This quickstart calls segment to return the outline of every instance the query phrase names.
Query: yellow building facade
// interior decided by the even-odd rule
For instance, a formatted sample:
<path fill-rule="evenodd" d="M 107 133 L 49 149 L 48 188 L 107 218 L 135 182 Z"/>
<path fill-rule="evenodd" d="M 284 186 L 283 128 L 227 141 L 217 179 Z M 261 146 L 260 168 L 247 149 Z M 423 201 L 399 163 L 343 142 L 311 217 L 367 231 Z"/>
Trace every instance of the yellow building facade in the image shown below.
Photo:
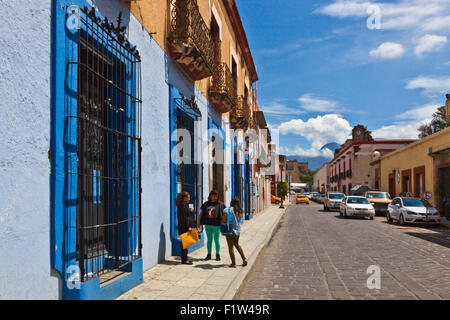
<path fill-rule="evenodd" d="M 376 167 L 380 173 L 381 190 L 389 192 L 392 197 L 403 195 L 418 197 L 423 197 L 425 192 L 431 192 L 432 198 L 428 201 L 440 209 L 443 198 L 450 190 L 450 126 L 436 133 L 406 146 L 384 156 L 371 164 Z"/>
<path fill-rule="evenodd" d="M 194 76 L 195 84 L 208 99 L 212 100 L 211 88 L 214 84 L 214 76 L 226 78 L 229 69 L 234 93 L 236 99 L 245 97 L 246 103 L 250 108 L 254 108 L 253 93 L 253 85 L 258 79 L 255 66 L 253 61 L 241 20 L 234 0 L 128 0 L 129 6 L 132 13 L 166 52 L 173 52 L 173 48 L 174 28 L 178 28 L 181 24 L 189 30 L 191 39 L 202 54 L 209 61 L 212 74 L 204 73 L 198 77 L 203 78 L 198 80 Z M 230 115 L 225 108 L 219 111 L 228 119 Z M 220 63 L 224 64 L 228 71 L 217 70 Z M 204 24 L 200 22 L 199 17 L 203 20 Z M 255 121 L 251 118 L 250 122 Z M 253 114 L 249 114 L 250 118 Z"/>

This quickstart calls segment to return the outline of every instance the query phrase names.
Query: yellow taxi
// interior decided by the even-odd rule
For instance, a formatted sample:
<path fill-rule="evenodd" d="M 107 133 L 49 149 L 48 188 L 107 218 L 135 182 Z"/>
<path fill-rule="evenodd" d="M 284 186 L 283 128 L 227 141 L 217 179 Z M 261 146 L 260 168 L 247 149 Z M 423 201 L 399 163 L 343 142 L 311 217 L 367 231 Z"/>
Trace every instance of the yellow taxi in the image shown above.
<path fill-rule="evenodd" d="M 273 203 L 277 204 L 281 203 L 281 198 L 273 195 L 271 197 L 271 203 Z"/>
<path fill-rule="evenodd" d="M 297 194 L 296 199 L 296 204 L 303 203 L 309 204 L 310 202 L 309 198 L 306 195 L 302 194 Z"/>

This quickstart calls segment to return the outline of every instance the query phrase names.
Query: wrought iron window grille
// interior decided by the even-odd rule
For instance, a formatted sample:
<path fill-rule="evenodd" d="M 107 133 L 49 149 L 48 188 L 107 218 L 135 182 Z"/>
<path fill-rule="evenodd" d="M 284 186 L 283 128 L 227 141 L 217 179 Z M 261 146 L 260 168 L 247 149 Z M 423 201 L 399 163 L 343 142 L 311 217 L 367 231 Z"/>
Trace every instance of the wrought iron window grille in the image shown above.
<path fill-rule="evenodd" d="M 142 256 L 141 221 L 141 155 L 142 109 L 141 62 L 138 50 L 129 43 L 125 36 L 126 27 L 122 25 L 122 14 L 117 18 L 117 27 L 106 18 L 102 20 L 95 13 L 95 9 L 89 10 L 85 6 L 80 12 L 80 28 L 77 33 L 77 46 L 73 46 L 72 61 L 68 61 L 68 67 L 76 66 L 77 85 L 76 96 L 76 109 L 67 108 L 67 123 L 65 136 L 70 138 L 76 132 L 76 149 L 66 151 L 66 176 L 68 180 L 67 186 L 76 185 L 76 191 L 67 191 L 72 195 L 76 192 L 76 225 L 66 224 L 65 228 L 76 228 L 76 257 L 80 270 L 80 281 L 86 281 L 101 276 L 114 271 L 126 271 L 131 263 Z"/>

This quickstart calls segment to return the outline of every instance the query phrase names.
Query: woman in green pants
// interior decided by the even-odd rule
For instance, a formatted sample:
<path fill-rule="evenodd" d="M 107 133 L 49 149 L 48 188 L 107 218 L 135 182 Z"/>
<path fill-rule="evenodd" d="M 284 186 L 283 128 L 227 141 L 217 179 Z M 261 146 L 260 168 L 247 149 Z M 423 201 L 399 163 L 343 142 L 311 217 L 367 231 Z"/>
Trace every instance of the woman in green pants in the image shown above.
<path fill-rule="evenodd" d="M 219 240 L 220 236 L 220 227 L 223 214 L 223 211 L 225 207 L 219 198 L 219 194 L 215 189 L 209 193 L 208 201 L 207 201 L 202 205 L 199 218 L 199 226 L 204 225 L 207 237 L 207 249 L 208 253 L 205 260 L 210 260 L 212 252 L 212 246 L 213 240 L 215 244 L 216 256 L 216 260 L 220 262 L 220 244 Z"/>
<path fill-rule="evenodd" d="M 223 225 L 226 222 L 229 214 L 231 217 L 231 224 L 232 234 L 227 234 L 225 235 L 227 242 L 230 256 L 232 263 L 228 266 L 235 269 L 236 263 L 234 251 L 234 247 L 238 250 L 243 262 L 242 266 L 247 266 L 247 261 L 244 252 L 239 244 L 239 240 L 241 228 L 244 218 L 242 209 L 240 205 L 240 200 L 237 198 L 233 198 L 230 204 L 230 208 L 225 209 L 222 220 Z"/>

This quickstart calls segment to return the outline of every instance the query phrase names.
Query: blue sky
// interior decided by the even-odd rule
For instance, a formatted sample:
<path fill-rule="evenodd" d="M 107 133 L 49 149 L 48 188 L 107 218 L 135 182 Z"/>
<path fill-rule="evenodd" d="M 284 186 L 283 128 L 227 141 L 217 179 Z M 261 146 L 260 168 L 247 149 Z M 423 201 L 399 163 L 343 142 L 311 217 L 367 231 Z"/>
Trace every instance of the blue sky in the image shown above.
<path fill-rule="evenodd" d="M 280 130 L 281 152 L 288 155 L 313 156 L 332 156 L 329 150 L 320 151 L 320 147 L 329 142 L 343 143 L 350 133 L 352 127 L 358 124 L 367 126 L 374 138 L 417 138 L 417 127 L 430 119 L 437 107 L 444 104 L 445 93 L 450 92 L 450 0 L 401 0 L 389 1 L 351 0 L 257 0 L 236 0 L 259 75 L 258 88 L 258 101 L 271 128 Z"/>

